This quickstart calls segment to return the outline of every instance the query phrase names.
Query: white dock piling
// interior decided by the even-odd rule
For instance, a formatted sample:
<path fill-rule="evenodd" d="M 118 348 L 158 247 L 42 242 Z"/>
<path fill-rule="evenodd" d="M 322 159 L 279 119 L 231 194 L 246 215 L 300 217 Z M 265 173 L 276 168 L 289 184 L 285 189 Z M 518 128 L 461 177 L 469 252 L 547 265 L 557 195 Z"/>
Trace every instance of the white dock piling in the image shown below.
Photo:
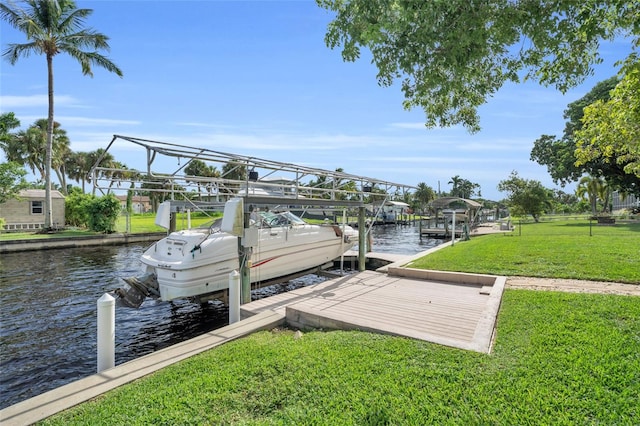
<path fill-rule="evenodd" d="M 454 209 L 452 217 L 452 230 L 451 245 L 453 246 L 455 242 L 456 234 L 456 212 Z"/>
<path fill-rule="evenodd" d="M 115 366 L 115 298 L 106 293 L 97 301 L 97 372 L 99 373 Z"/>
<path fill-rule="evenodd" d="M 235 270 L 229 274 L 229 325 L 240 321 L 240 297 L 241 293 L 240 284 L 240 274 Z"/>

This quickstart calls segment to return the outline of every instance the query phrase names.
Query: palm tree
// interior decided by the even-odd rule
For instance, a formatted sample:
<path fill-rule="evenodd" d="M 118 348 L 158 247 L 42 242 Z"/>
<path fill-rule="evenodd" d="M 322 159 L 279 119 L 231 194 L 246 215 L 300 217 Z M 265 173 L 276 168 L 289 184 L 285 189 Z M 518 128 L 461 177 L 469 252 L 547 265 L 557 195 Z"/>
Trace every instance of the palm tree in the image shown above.
<path fill-rule="evenodd" d="M 6 143 L 5 153 L 8 161 L 13 161 L 29 168 L 33 174 L 39 173 L 43 182 L 45 177 L 44 162 L 45 145 L 42 143 L 47 141 L 41 139 L 36 131 L 21 130 L 11 136 L 11 137 Z"/>
<path fill-rule="evenodd" d="M 235 161 L 231 160 L 223 165 L 221 172 L 220 177 L 226 180 L 235 181 L 245 181 L 248 177 L 247 167 L 243 162 Z M 240 188 L 233 184 L 229 186 L 229 182 L 227 182 L 224 188 L 219 188 L 219 191 L 223 193 L 233 193 L 234 186 L 236 190 Z"/>
<path fill-rule="evenodd" d="M 107 194 L 111 193 L 111 189 L 115 183 L 120 188 L 121 181 L 129 178 L 130 174 L 126 165 L 118 161 L 113 160 L 108 167 L 113 168 L 108 173 L 108 178 L 111 180 Z"/>
<path fill-rule="evenodd" d="M 420 207 L 421 211 L 424 213 L 425 208 L 431 200 L 435 199 L 435 194 L 434 190 L 425 183 L 420 181 L 417 186 L 417 190 L 415 191 L 414 196 L 415 200 Z"/>
<path fill-rule="evenodd" d="M 95 166 L 100 167 L 108 169 L 113 167 L 116 162 L 113 156 L 102 148 L 100 148 L 87 154 L 87 164 L 89 167 L 89 171 L 94 166 L 99 158 L 102 157 L 101 162 Z M 96 179 L 100 179 L 111 180 L 111 172 L 102 170 L 101 169 L 100 173 L 96 173 L 96 176 L 92 177 L 88 176 L 86 178 L 87 180 L 95 178 Z M 92 194 L 95 195 L 96 190 L 96 186 L 94 183 Z"/>
<path fill-rule="evenodd" d="M 72 152 L 69 146 L 69 141 L 66 137 L 66 143 L 60 145 L 52 150 L 52 167 L 54 171 L 55 171 L 61 186 L 63 194 L 67 195 L 68 194 L 66 163 L 66 159 L 70 156 Z"/>
<path fill-rule="evenodd" d="M 90 162 L 89 153 L 85 152 L 73 152 L 65 159 L 65 168 L 67 172 L 67 176 L 83 186 L 82 187 L 82 192 L 85 193 L 85 184 L 87 181 L 88 174 L 93 164 Z"/>
<path fill-rule="evenodd" d="M 5 144 L 10 140 L 12 136 L 9 131 L 15 128 L 20 128 L 20 122 L 15 116 L 13 112 L 6 113 L 0 114 L 0 148 L 5 149 Z"/>
<path fill-rule="evenodd" d="M 209 167 L 201 160 L 197 159 L 193 159 L 187 166 L 184 170 L 187 175 L 192 176 L 196 176 L 200 177 L 207 176 L 208 170 L 209 172 Z M 187 179 L 186 182 L 194 182 L 197 184 L 198 192 L 198 196 L 201 197 L 201 180 L 195 180 Z"/>
<path fill-rule="evenodd" d="M 216 178 L 216 179 L 221 177 L 221 172 L 214 166 L 209 165 L 207 169 L 206 174 L 207 177 Z M 207 191 L 209 198 L 210 199 L 213 189 L 216 188 L 216 194 L 220 193 L 219 192 L 219 187 L 217 182 L 207 182 L 205 187 Z"/>
<path fill-rule="evenodd" d="M 69 146 L 70 142 L 65 130 L 61 127 L 59 123 L 54 121 L 53 132 L 53 139 L 51 156 L 51 165 L 57 175 L 62 192 L 66 194 L 66 185 L 65 160 L 69 155 L 71 151 Z M 46 182 L 46 159 L 44 155 L 46 151 L 47 137 L 47 128 L 48 124 L 47 119 L 39 119 L 26 130 L 26 136 L 30 143 L 25 145 L 28 151 L 34 151 L 25 153 L 39 162 L 38 168 L 41 172 L 42 180 Z"/>
<path fill-rule="evenodd" d="M 451 196 L 458 196 L 458 188 L 461 183 L 462 183 L 462 178 L 458 175 L 454 175 L 451 179 L 448 183 L 448 184 L 452 184 L 452 189 L 450 193 Z"/>
<path fill-rule="evenodd" d="M 33 173 L 39 173 L 43 182 L 46 178 L 46 160 L 45 156 L 47 140 L 47 128 L 48 124 L 46 119 L 40 119 L 35 122 L 25 131 L 20 131 L 9 136 L 3 146 L 8 160 L 13 161 L 30 168 Z M 61 175 L 64 171 L 63 158 L 70 152 L 69 147 L 69 140 L 64 129 L 63 130 L 58 122 L 54 122 L 52 144 L 52 161 L 62 187 L 66 187 L 65 182 Z"/>
<path fill-rule="evenodd" d="M 207 165 L 204 161 L 197 159 L 192 159 L 185 169 L 186 176 L 213 178 L 220 178 L 220 173 L 215 166 Z M 213 181 L 209 180 L 195 179 L 186 179 L 186 182 L 196 183 L 198 190 L 198 197 L 200 198 L 202 194 L 201 192 L 203 184 L 207 191 L 209 198 L 213 189 L 216 185 Z"/>
<path fill-rule="evenodd" d="M 54 121 L 53 57 L 60 53 L 66 53 L 79 62 L 84 75 L 93 76 L 91 65 L 97 65 L 122 77 L 122 71 L 106 57 L 98 53 L 98 50 L 109 50 L 108 37 L 89 28 L 83 28 L 84 20 L 93 13 L 92 9 L 77 9 L 73 0 L 26 0 L 27 10 L 12 4 L 0 3 L 0 16 L 12 26 L 26 35 L 28 42 L 23 44 L 9 44 L 3 54 L 13 66 L 20 57 L 28 57 L 32 53 L 45 55 L 48 73 L 48 116 L 45 170 L 45 229 L 50 229 L 52 221 L 51 198 L 51 171 Z M 94 49 L 86 52 L 85 48 Z"/>
<path fill-rule="evenodd" d="M 594 217 L 597 213 L 597 200 L 600 198 L 606 205 L 608 201 L 608 186 L 602 177 L 593 177 L 588 175 L 581 178 L 576 189 L 576 195 L 580 198 L 584 198 L 588 197 L 591 206 L 592 214 Z M 606 199 L 602 197 L 606 194 Z"/>

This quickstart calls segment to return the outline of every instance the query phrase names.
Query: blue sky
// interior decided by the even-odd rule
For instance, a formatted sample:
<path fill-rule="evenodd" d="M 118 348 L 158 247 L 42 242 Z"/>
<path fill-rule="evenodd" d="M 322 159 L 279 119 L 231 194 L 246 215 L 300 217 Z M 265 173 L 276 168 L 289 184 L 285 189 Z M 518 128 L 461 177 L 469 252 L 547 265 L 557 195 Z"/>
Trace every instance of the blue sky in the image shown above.
<path fill-rule="evenodd" d="M 482 131 L 472 135 L 463 128 L 425 129 L 423 110 L 404 111 L 399 83 L 385 89 L 377 85 L 375 68 L 366 53 L 355 63 L 343 63 L 339 50 L 331 50 L 324 45 L 324 33 L 333 15 L 310 1 L 77 1 L 78 6 L 95 10 L 86 25 L 109 36 L 111 49 L 107 56 L 123 70 L 124 78 L 95 67 L 93 79 L 82 75 L 79 64 L 63 54 L 54 58 L 56 120 L 67 131 L 73 151 L 88 151 L 107 147 L 113 133 L 176 143 L 332 170 L 341 167 L 348 173 L 412 185 L 424 182 L 435 189 L 450 190 L 449 180 L 456 175 L 481 185 L 482 197 L 499 201 L 506 196 L 495 187 L 515 169 L 521 177 L 539 180 L 547 187 L 556 188 L 544 167 L 528 160 L 534 141 L 543 134 L 561 135 L 566 121 L 561 117 L 567 104 L 585 95 L 596 83 L 617 73 L 613 63 L 629 54 L 631 47 L 627 39 L 604 45 L 600 50 L 605 60 L 583 84 L 565 95 L 533 83 L 506 85 L 480 109 Z M 24 128 L 47 115 L 46 58 L 34 56 L 20 59 L 13 67 L 4 58 L 0 64 L 0 112 L 14 112 Z M 144 169 L 145 156 L 116 148 L 113 156 L 131 168 Z M 0 22 L 1 50 L 9 43 L 25 43 L 25 36 Z M 573 193 L 574 185 L 563 190 Z"/>

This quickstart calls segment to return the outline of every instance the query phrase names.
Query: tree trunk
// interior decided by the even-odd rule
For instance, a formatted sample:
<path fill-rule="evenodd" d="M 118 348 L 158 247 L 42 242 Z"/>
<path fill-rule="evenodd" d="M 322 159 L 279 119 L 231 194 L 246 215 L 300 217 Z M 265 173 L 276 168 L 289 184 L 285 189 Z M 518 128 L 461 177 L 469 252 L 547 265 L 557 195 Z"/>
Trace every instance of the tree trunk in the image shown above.
<path fill-rule="evenodd" d="M 61 191 L 63 195 L 68 195 L 67 192 L 66 177 L 63 169 L 60 169 L 56 168 L 55 171 L 60 184 Z"/>
<path fill-rule="evenodd" d="M 46 230 L 50 230 L 52 227 L 52 208 L 51 185 L 51 172 L 52 150 L 53 138 L 54 116 L 54 91 L 53 68 L 53 56 L 47 53 L 48 83 L 48 112 L 47 135 L 47 139 L 45 163 L 45 222 L 44 226 Z"/>

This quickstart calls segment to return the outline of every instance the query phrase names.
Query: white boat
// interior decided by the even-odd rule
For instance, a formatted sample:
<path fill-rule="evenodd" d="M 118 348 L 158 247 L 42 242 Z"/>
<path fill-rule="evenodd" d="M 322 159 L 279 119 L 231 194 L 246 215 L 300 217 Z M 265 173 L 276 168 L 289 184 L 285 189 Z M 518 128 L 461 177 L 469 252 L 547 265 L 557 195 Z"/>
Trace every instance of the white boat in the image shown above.
<path fill-rule="evenodd" d="M 246 230 L 238 226 L 238 219 L 243 216 L 226 208 L 222 219 L 206 227 L 173 232 L 147 249 L 140 259 L 146 266 L 146 273 L 143 277 L 125 279 L 128 285 L 115 291 L 125 305 L 138 307 L 147 295 L 164 301 L 209 295 L 227 289 L 229 285 L 229 273 L 240 268 L 239 248 L 248 252 L 250 283 L 262 282 L 312 269 L 338 258 L 357 243 L 359 233 L 349 226 L 333 224 L 309 224 L 288 211 L 277 213 L 266 211 L 256 211 L 251 214 L 250 227 Z M 238 235 L 242 236 L 240 245 Z"/>

